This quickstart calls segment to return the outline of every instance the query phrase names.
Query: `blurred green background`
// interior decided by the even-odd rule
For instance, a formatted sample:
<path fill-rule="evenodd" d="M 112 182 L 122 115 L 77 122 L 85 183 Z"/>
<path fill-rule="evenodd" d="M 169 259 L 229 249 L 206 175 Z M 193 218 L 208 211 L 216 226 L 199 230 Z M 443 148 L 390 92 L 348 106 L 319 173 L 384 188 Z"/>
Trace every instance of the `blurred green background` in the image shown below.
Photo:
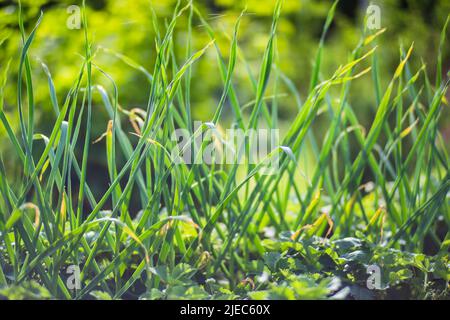
<path fill-rule="evenodd" d="M 87 16 L 95 50 L 99 49 L 94 62 L 114 79 L 119 89 L 119 103 L 123 108 L 146 107 L 149 88 L 148 81 L 143 74 L 130 67 L 111 53 L 100 48 L 106 48 L 125 55 L 134 60 L 151 72 L 155 58 L 155 46 L 151 7 L 153 7 L 162 26 L 172 16 L 176 0 L 127 0 L 123 1 L 101 0 L 87 1 Z M 39 61 L 45 62 L 50 70 L 56 87 L 58 99 L 60 106 L 75 78 L 82 60 L 84 41 L 83 28 L 71 30 L 65 25 L 70 15 L 66 9 L 71 5 L 81 5 L 81 1 L 22 0 L 26 31 L 30 33 L 42 9 L 44 16 L 30 51 L 36 107 L 36 131 L 48 134 L 55 118 L 51 107 L 47 79 Z M 380 38 L 379 63 L 384 87 L 393 73 L 399 60 L 399 49 L 401 45 L 408 47 L 414 40 L 415 46 L 413 64 L 416 68 L 424 60 L 431 80 L 434 76 L 440 33 L 450 9 L 450 0 L 423 1 L 401 0 L 371 1 L 381 8 L 381 27 L 388 29 Z M 278 28 L 276 64 L 280 71 L 292 80 L 299 92 L 301 100 L 307 94 L 312 67 L 323 25 L 332 1 L 285 0 L 282 17 Z M 226 59 L 231 34 L 236 19 L 246 5 L 247 13 L 242 21 L 239 38 L 240 49 L 256 79 L 268 36 L 275 0 L 210 0 L 194 2 L 215 30 L 218 44 Z M 326 40 L 322 72 L 324 78 L 330 76 L 339 65 L 344 63 L 352 49 L 356 46 L 363 28 L 363 21 L 369 1 L 346 1 L 339 2 L 335 19 Z M 17 68 L 22 44 L 18 24 L 18 5 L 16 1 L 0 1 L 0 38 L 8 37 L 0 47 L 0 68 L 4 68 L 7 61 L 13 58 L 5 93 L 5 111 L 14 128 L 18 128 L 17 103 Z M 222 82 L 219 75 L 214 50 L 209 50 L 194 66 L 191 92 L 193 119 L 205 121 L 210 120 L 214 112 L 222 90 Z M 362 123 L 370 124 L 376 107 L 372 81 L 369 75 L 354 83 L 350 101 L 357 109 Z M 245 64 L 239 60 L 233 80 L 242 106 L 255 99 Z M 296 100 L 287 88 L 281 85 L 277 92 L 284 93 L 279 99 L 280 121 L 288 122 L 297 112 Z M 188 14 L 184 14 L 177 24 L 174 43 L 180 65 L 186 58 Z M 98 137 L 105 131 L 108 117 L 100 102 L 101 96 L 96 92 L 95 96 L 93 137 Z M 198 50 L 209 42 L 209 38 L 199 19 L 194 16 L 193 25 L 193 50 Z M 94 72 L 94 82 L 103 86 L 112 95 L 112 85 L 98 72 Z M 90 157 L 90 162 L 104 168 L 103 152 L 97 148 Z M 450 139 L 450 123 L 447 109 L 441 124 L 445 139 Z M 448 41 L 443 56 L 444 70 L 448 70 L 450 59 Z M 10 161 L 7 144 L 1 143 L 0 148 L 5 161 Z M 0 141 L 5 137 L 4 128 L 0 127 Z M 320 120 L 314 127 L 320 135 Z M 224 118 L 232 116 L 228 106 Z"/>

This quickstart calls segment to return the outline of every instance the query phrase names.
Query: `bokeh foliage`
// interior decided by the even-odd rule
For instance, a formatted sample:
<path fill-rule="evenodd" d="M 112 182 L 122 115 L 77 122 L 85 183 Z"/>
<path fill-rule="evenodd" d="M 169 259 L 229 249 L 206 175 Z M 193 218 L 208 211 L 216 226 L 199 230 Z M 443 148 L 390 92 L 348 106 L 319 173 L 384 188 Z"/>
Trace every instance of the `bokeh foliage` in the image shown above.
<path fill-rule="evenodd" d="M 161 25 L 169 19 L 176 4 L 176 0 L 144 0 L 126 1 L 94 0 L 87 2 L 90 28 L 93 35 L 94 47 L 97 51 L 96 62 L 101 68 L 113 77 L 120 89 L 119 94 L 120 103 L 125 107 L 142 107 L 146 103 L 148 87 L 145 76 L 131 68 L 115 56 L 101 48 L 125 55 L 151 71 L 155 53 L 151 7 L 155 10 Z M 65 95 L 81 61 L 80 55 L 83 51 L 83 30 L 69 30 L 65 24 L 70 15 L 66 9 L 71 5 L 81 5 L 80 1 L 23 0 L 26 29 L 30 30 L 40 11 L 44 10 L 45 16 L 30 52 L 32 66 L 35 71 L 35 98 L 38 108 L 38 127 L 48 119 L 51 106 L 47 103 L 49 96 L 46 83 L 46 77 L 40 65 L 39 59 L 49 66 L 60 100 Z M 381 24 L 388 32 L 379 40 L 383 50 L 380 54 L 380 74 L 385 74 L 394 68 L 399 59 L 398 49 L 399 41 L 406 44 L 415 43 L 415 53 L 425 61 L 431 61 L 437 54 L 440 30 L 450 9 L 450 3 L 444 0 L 434 1 L 415 1 L 386 0 L 373 2 L 381 7 Z M 307 94 L 311 68 L 324 20 L 332 1 L 286 0 L 284 6 L 277 41 L 276 65 L 295 85 L 300 93 Z M 248 62 L 256 78 L 261 55 L 266 45 L 271 16 L 275 4 L 274 0 L 254 0 L 244 1 L 226 0 L 198 1 L 194 3 L 201 9 L 216 32 L 217 42 L 224 53 L 228 52 L 229 41 L 234 23 L 243 8 L 247 6 L 247 15 L 242 21 L 242 30 L 239 41 L 242 57 Z M 368 1 L 342 1 L 338 7 L 336 15 L 325 44 L 326 55 L 322 63 L 324 77 L 329 76 L 346 58 L 359 39 Z M 194 117 L 205 121 L 211 117 L 220 95 L 222 85 L 213 53 L 209 53 L 193 67 L 192 96 L 192 105 Z M 12 70 L 17 70 L 19 48 L 21 41 L 17 21 L 18 7 L 16 1 L 7 1 L 0 4 L 0 27 L 2 35 L 9 35 L 0 48 L 0 65 L 4 66 L 8 59 L 13 57 Z M 369 79 L 357 82 L 358 89 L 353 91 L 351 99 L 370 120 L 375 108 L 372 103 L 373 93 Z M 252 100 L 253 94 L 244 63 L 238 61 L 234 78 L 240 100 L 245 103 Z M 187 48 L 187 15 L 181 17 L 175 35 L 175 52 L 184 58 Z M 296 101 L 288 89 L 282 87 L 279 91 L 285 94 L 279 106 L 282 119 L 289 119 L 296 111 Z M 6 111 L 12 118 L 13 124 L 17 125 L 16 108 L 16 89 L 14 85 L 7 85 L 5 99 Z M 194 19 L 192 50 L 200 49 L 209 39 L 200 21 Z M 97 133 L 103 132 L 106 126 L 106 117 L 93 129 Z M 449 47 L 447 43 L 443 57 L 445 67 L 449 66 Z M 99 75 L 93 81 L 108 88 L 109 82 Z M 428 65 L 428 71 L 434 73 L 435 65 Z M 95 114 L 101 119 L 103 110 Z M 445 126 L 450 126 L 447 116 Z"/>

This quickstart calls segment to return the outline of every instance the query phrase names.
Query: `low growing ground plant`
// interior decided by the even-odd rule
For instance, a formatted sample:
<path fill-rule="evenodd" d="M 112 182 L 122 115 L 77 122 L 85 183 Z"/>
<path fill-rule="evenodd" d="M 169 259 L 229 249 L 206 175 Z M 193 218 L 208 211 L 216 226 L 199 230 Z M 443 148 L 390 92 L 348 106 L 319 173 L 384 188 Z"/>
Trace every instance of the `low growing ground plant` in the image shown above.
<path fill-rule="evenodd" d="M 47 76 L 54 121 L 47 124 L 49 135 L 36 131 L 33 80 L 35 64 L 29 53 L 44 13 L 39 18 L 31 32 L 26 33 L 20 11 L 18 21 L 23 38 L 16 82 L 9 75 L 12 64 L 2 65 L 0 83 L 0 121 L 8 136 L 9 149 L 21 170 L 18 176 L 0 160 L 0 297 L 8 299 L 39 298 L 78 299 L 350 299 L 412 298 L 419 299 L 448 299 L 450 275 L 449 145 L 440 131 L 440 118 L 447 107 L 448 76 L 443 69 L 442 50 L 445 44 L 448 21 L 443 28 L 437 62 L 413 64 L 414 43 L 399 47 L 399 63 L 389 76 L 379 74 L 379 47 L 375 44 L 385 31 L 362 29 L 359 43 L 333 74 L 325 74 L 321 68 L 325 43 L 337 2 L 330 9 L 317 50 L 307 95 L 302 95 L 277 66 L 277 35 L 283 1 L 277 2 L 269 35 L 258 73 L 252 71 L 239 47 L 240 23 L 246 16 L 245 10 L 235 23 L 228 52 L 223 52 L 216 42 L 216 32 L 192 2 L 179 1 L 171 20 L 162 26 L 154 19 L 156 55 L 153 70 L 147 70 L 123 54 L 108 52 L 136 71 L 145 74 L 149 83 L 142 83 L 142 94 L 148 96 L 147 109 L 129 108 L 120 104 L 120 88 L 95 60 L 100 52 L 88 27 L 89 19 L 83 9 L 82 24 L 85 40 L 85 51 L 71 89 L 63 98 L 53 83 L 50 66 L 41 61 L 39 65 Z M 224 83 L 212 119 L 195 126 L 191 114 L 190 86 L 194 64 L 206 53 L 217 56 L 217 71 Z M 232 161 L 225 161 L 221 147 L 227 139 L 227 124 L 245 136 L 250 132 L 278 130 L 279 138 L 264 155 L 252 163 L 244 156 L 259 142 L 248 138 L 235 145 Z M 183 14 L 189 16 L 189 31 L 195 18 L 207 32 L 210 42 L 195 53 L 190 45 L 184 58 L 177 57 L 174 50 L 174 28 Z M 351 98 L 352 84 L 367 76 L 372 78 L 375 116 L 369 125 L 361 124 Z M 88 154 L 103 144 L 108 168 L 107 187 L 99 194 L 90 189 Z M 243 104 L 239 99 L 239 88 L 232 83 L 237 64 L 244 66 L 254 91 L 254 100 Z M 16 85 L 19 129 L 15 132 L 4 110 L 3 91 L 6 85 Z M 287 127 L 279 123 L 278 105 L 283 102 L 281 87 L 286 88 L 297 101 L 298 111 Z M 97 113 L 105 111 L 110 117 L 102 137 L 93 137 L 92 129 Z M 100 75 L 111 85 L 109 90 L 93 81 L 93 74 Z M 182 145 L 172 134 L 180 129 L 189 134 Z M 311 158 L 315 166 L 306 168 L 301 160 Z M 428 68 L 436 68 L 437 79 L 430 79 Z M 182 154 L 191 149 L 198 150 L 180 162 Z M 102 106 L 93 105 L 94 95 L 101 98 Z M 223 117 L 225 112 L 232 114 L 232 121 Z M 207 150 L 210 161 L 202 161 Z M 320 132 L 313 125 L 321 121 Z"/>

